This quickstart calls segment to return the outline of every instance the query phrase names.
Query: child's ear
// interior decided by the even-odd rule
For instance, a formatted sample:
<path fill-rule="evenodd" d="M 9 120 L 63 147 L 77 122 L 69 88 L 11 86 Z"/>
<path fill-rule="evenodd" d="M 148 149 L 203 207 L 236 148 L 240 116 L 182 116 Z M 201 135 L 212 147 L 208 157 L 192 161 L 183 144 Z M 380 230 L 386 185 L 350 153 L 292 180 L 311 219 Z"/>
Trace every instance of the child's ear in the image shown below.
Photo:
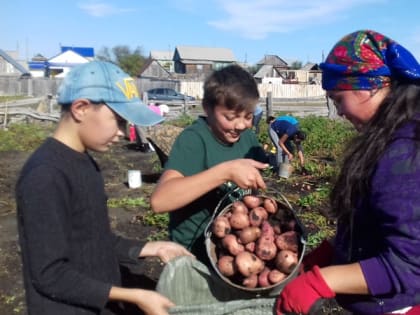
<path fill-rule="evenodd" d="M 70 111 L 74 119 L 79 122 L 83 120 L 89 107 L 92 106 L 92 105 L 89 100 L 85 99 L 76 99 L 71 105 Z"/>

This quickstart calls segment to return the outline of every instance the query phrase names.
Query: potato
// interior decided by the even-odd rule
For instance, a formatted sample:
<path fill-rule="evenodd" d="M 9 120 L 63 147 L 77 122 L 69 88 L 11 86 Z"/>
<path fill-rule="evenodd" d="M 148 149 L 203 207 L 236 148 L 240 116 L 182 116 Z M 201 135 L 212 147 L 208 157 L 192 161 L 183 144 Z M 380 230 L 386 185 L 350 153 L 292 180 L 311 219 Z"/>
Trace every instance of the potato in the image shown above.
<path fill-rule="evenodd" d="M 249 218 L 247 214 L 239 212 L 236 212 L 231 215 L 229 219 L 230 226 L 235 229 L 243 229 L 249 226 L 250 224 Z"/>
<path fill-rule="evenodd" d="M 237 269 L 243 276 L 248 277 L 255 274 L 256 275 L 261 272 L 264 268 L 265 265 L 263 261 L 256 256 L 255 254 L 245 251 L 243 251 L 236 256 L 234 262 Z"/>
<path fill-rule="evenodd" d="M 277 248 L 275 243 L 274 242 L 274 231 L 272 227 L 268 221 L 264 221 L 262 224 L 262 232 L 261 237 L 257 240 L 256 244 L 255 253 L 257 256 L 263 260 L 268 261 L 274 259 L 277 253 Z"/>
<path fill-rule="evenodd" d="M 258 283 L 259 287 L 268 287 L 270 284 L 268 277 L 269 274 L 271 270 L 267 267 L 265 267 L 263 271 L 258 275 Z"/>
<path fill-rule="evenodd" d="M 248 244 L 248 243 L 256 241 L 260 236 L 261 234 L 261 229 L 257 227 L 249 226 L 241 230 L 238 234 L 238 236 L 241 242 L 241 244 Z"/>
<path fill-rule="evenodd" d="M 214 221 L 212 227 L 212 231 L 215 236 L 219 238 L 222 238 L 229 234 L 231 230 L 231 225 L 230 227 L 229 219 L 224 216 L 218 216 Z"/>
<path fill-rule="evenodd" d="M 262 238 L 261 238 L 257 241 L 255 249 L 255 254 L 261 259 L 265 261 L 267 261 L 271 260 L 275 258 L 277 253 L 277 248 L 274 242 L 274 240 L 272 241 L 268 240 L 268 241 Z"/>
<path fill-rule="evenodd" d="M 262 223 L 262 222 L 268 218 L 268 214 L 265 208 L 263 207 L 259 206 L 254 208 L 249 212 L 249 215 L 250 225 L 253 226 L 259 227 Z"/>
<path fill-rule="evenodd" d="M 227 234 L 222 240 L 222 246 L 227 249 L 230 254 L 234 256 L 235 256 L 244 251 L 244 246 L 240 244 L 239 244 L 238 240 L 236 236 L 232 234 Z"/>
<path fill-rule="evenodd" d="M 258 278 L 257 274 L 253 274 L 248 277 L 247 277 L 243 280 L 242 285 L 248 288 L 256 288 L 258 284 Z"/>
<path fill-rule="evenodd" d="M 246 205 L 241 201 L 237 200 L 238 201 L 233 202 L 231 207 L 231 211 L 232 213 L 236 213 L 240 212 L 241 213 L 248 214 L 248 209 Z"/>
<path fill-rule="evenodd" d="M 253 195 L 247 195 L 243 197 L 243 201 L 248 208 L 251 209 L 252 209 L 261 205 L 262 204 L 262 200 L 260 197 Z"/>
<path fill-rule="evenodd" d="M 299 237 L 297 232 L 295 231 L 288 231 L 276 236 L 275 242 L 279 250 L 288 250 L 292 251 L 296 253 L 298 252 Z"/>
<path fill-rule="evenodd" d="M 277 212 L 278 206 L 276 201 L 272 198 L 265 198 L 263 204 L 264 207 L 268 213 L 273 214 Z"/>
<path fill-rule="evenodd" d="M 276 284 L 280 282 L 286 278 L 287 276 L 286 274 L 276 269 L 274 269 L 270 271 L 268 275 L 268 281 L 272 284 Z"/>
<path fill-rule="evenodd" d="M 217 263 L 217 266 L 219 270 L 221 273 L 222 274 L 227 277 L 233 276 L 236 272 L 236 267 L 234 264 L 234 257 L 232 256 L 226 255 L 220 257 Z"/>
<path fill-rule="evenodd" d="M 254 242 L 249 242 L 251 243 L 247 243 L 245 246 L 245 250 L 246 250 L 252 253 L 255 251 L 256 243 Z"/>
<path fill-rule="evenodd" d="M 280 271 L 286 274 L 290 274 L 296 266 L 298 261 L 298 258 L 297 253 L 294 252 L 289 250 L 281 250 L 277 255 L 275 261 L 276 268 Z"/>

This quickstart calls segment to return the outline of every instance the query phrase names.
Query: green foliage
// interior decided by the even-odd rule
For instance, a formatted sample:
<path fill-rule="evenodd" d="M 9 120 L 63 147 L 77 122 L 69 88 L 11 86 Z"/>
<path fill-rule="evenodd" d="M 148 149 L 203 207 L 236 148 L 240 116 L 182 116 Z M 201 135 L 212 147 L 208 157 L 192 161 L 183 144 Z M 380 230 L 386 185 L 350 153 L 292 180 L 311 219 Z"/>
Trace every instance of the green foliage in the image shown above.
<path fill-rule="evenodd" d="M 111 208 L 116 208 L 123 207 L 127 208 L 140 207 L 148 208 L 149 206 L 148 202 L 142 197 L 138 197 L 140 198 L 119 198 L 121 199 L 114 198 L 110 198 L 107 203 L 108 207 Z"/>
<path fill-rule="evenodd" d="M 158 214 L 155 213 L 151 211 L 147 211 L 140 219 L 141 220 L 143 224 L 157 228 L 157 230 L 153 232 L 149 235 L 147 239 L 150 241 L 164 240 L 168 239 L 169 234 L 168 233 L 169 215 L 168 213 Z"/>
<path fill-rule="evenodd" d="M 311 157 L 329 157 L 335 160 L 341 156 L 344 147 L 355 132 L 353 127 L 348 122 L 340 120 L 331 120 L 325 117 L 309 116 L 298 120 L 300 121 L 301 130 L 306 131 L 307 137 L 303 144 L 305 155 Z"/>
<path fill-rule="evenodd" d="M 167 227 L 169 223 L 169 217 L 168 213 L 158 214 L 148 210 L 144 216 L 142 216 L 142 222 L 147 225 L 156 227 L 161 228 L 167 228 Z"/>
<path fill-rule="evenodd" d="M 147 58 L 142 54 L 142 49 L 139 47 L 132 51 L 128 46 L 124 45 L 119 45 L 112 48 L 110 53 L 109 47 L 103 47 L 96 56 L 100 60 L 108 61 L 112 62 L 116 64 L 131 76 L 135 77 L 139 76 L 141 68 L 142 68 Z"/>
<path fill-rule="evenodd" d="M 325 186 L 315 189 L 315 191 L 309 194 L 298 199 L 297 204 L 304 207 L 308 207 L 311 208 L 315 206 L 318 206 L 322 204 L 328 199 L 330 192 L 330 186 L 328 185 L 329 186 Z"/>
<path fill-rule="evenodd" d="M 10 124 L 7 130 L 0 130 L 0 151 L 20 151 L 31 152 L 36 148 L 51 134 L 53 129 L 53 125 L 48 126 L 39 124 Z"/>
<path fill-rule="evenodd" d="M 20 95 L 16 95 L 10 96 L 10 95 L 8 96 L 0 96 L 0 103 L 13 101 L 28 98 L 27 96 Z"/>
<path fill-rule="evenodd" d="M 170 121 L 170 124 L 175 126 L 184 128 L 192 124 L 195 120 L 196 119 L 192 116 L 187 114 L 182 114 L 177 117 L 177 118 Z"/>

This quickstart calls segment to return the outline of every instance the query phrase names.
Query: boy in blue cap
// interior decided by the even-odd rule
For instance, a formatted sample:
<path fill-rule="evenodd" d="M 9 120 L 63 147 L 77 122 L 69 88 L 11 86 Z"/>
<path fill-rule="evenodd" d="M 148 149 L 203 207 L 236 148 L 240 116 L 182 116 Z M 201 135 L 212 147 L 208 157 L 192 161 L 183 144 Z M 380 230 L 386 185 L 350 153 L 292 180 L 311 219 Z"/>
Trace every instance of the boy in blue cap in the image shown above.
<path fill-rule="evenodd" d="M 148 290 L 122 288 L 119 270 L 119 263 L 136 263 L 141 257 L 157 256 L 164 262 L 180 255 L 191 255 L 186 249 L 172 242 L 143 242 L 121 238 L 112 233 L 108 219 L 107 198 L 100 169 L 87 151 L 105 152 L 124 135 L 122 129 L 126 120 L 145 126 L 156 124 L 163 119 L 141 103 L 133 79 L 112 63 L 95 61 L 78 66 L 68 73 L 59 90 L 58 103 L 62 105 L 62 115 L 53 136 L 47 139 L 32 155 L 23 167 L 16 188 L 19 237 L 22 254 L 24 278 L 28 313 L 32 315 L 99 314 L 115 314 L 121 312 L 121 302 L 134 303 L 147 314 L 167 314 L 167 309 L 174 304 L 158 293 Z"/>

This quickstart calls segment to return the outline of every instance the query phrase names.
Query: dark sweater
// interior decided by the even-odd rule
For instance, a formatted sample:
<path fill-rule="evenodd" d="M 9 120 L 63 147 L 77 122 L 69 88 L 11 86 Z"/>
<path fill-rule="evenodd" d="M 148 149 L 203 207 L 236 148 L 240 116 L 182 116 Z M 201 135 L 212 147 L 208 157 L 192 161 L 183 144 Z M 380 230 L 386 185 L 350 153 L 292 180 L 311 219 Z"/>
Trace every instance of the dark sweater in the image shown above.
<path fill-rule="evenodd" d="M 24 281 L 25 285 L 28 313 L 32 315 L 103 314 L 113 314 L 105 308 L 111 286 L 121 284 L 119 262 L 136 262 L 143 243 L 118 237 L 111 232 L 108 215 L 107 202 L 102 175 L 95 161 L 86 153 L 80 153 L 71 149 L 53 138 L 49 138 L 36 150 L 23 167 L 16 189 L 19 237 L 22 252 Z"/>

